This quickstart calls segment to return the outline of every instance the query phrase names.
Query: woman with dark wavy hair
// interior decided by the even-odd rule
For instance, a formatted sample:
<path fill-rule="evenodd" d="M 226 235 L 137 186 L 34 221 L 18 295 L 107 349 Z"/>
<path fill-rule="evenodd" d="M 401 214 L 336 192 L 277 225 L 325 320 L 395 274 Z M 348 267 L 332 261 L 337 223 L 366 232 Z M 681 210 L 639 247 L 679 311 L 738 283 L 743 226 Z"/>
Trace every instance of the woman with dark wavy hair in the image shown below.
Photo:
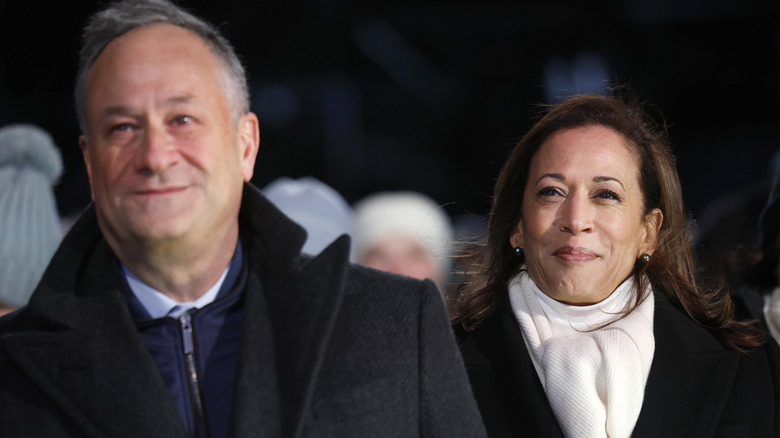
<path fill-rule="evenodd" d="M 738 436 L 777 436 L 780 432 L 780 350 L 749 322 L 736 319 L 734 305 L 727 291 L 700 286 L 688 235 L 681 188 L 665 130 L 652 124 L 637 104 L 615 96 L 577 96 L 551 107 L 512 151 L 497 180 L 485 243 L 471 266 L 457 304 L 456 328 L 472 387 L 490 436 L 566 436 L 570 437 L 709 436 L 735 432 Z"/>

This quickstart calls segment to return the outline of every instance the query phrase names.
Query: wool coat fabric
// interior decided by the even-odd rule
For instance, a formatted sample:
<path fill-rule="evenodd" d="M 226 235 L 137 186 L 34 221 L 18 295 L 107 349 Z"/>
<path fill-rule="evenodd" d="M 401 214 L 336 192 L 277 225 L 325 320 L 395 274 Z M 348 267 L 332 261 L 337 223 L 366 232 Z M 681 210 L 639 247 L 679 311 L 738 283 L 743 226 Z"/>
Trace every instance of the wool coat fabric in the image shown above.
<path fill-rule="evenodd" d="M 246 184 L 240 218 L 240 231 L 249 269 L 245 291 L 243 327 L 230 424 L 230 437 L 430 437 L 481 436 L 485 434 L 440 296 L 431 281 L 417 281 L 348 264 L 349 237 L 343 236 L 314 258 L 299 254 L 306 232 L 286 218 L 251 185 Z M 0 437 L 186 437 L 186 432 L 154 362 L 138 334 L 129 312 L 117 261 L 98 228 L 94 208 L 88 208 L 63 241 L 27 307 L 0 320 Z"/>
<path fill-rule="evenodd" d="M 774 341 L 745 354 L 724 347 L 711 332 L 697 324 L 662 295 L 656 292 L 654 318 L 655 352 L 646 387 L 644 402 L 631 437 L 780 437 L 780 350 Z M 461 350 L 474 393 L 489 436 L 494 437 L 564 437 L 553 412 L 523 340 L 521 331 L 506 296 L 489 319 L 471 333 L 456 328 Z"/>

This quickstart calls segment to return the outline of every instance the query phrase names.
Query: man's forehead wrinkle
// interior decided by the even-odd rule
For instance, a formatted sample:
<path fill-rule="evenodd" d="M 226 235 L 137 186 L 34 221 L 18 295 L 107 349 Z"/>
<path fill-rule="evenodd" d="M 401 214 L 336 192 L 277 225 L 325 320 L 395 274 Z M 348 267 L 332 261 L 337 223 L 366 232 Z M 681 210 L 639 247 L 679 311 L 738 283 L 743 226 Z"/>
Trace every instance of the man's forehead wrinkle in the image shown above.
<path fill-rule="evenodd" d="M 114 116 L 133 116 L 137 114 L 129 105 L 112 105 L 103 109 L 100 113 L 99 118 L 102 119 L 108 118 Z M 193 94 L 185 94 L 173 96 L 165 100 L 165 104 L 172 106 L 181 105 L 191 103 L 197 99 Z"/>

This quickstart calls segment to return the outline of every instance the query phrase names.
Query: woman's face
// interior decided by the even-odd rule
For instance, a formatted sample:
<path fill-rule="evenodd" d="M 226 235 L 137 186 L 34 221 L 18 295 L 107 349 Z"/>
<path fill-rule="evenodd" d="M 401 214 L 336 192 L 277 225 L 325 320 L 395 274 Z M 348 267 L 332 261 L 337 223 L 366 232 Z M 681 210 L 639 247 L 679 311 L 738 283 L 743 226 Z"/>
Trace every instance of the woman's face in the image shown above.
<path fill-rule="evenodd" d="M 513 247 L 522 246 L 529 275 L 545 294 L 558 301 L 578 305 L 596 304 L 609 296 L 631 273 L 636 260 L 643 254 L 652 254 L 663 216 L 657 208 L 644 216 L 643 196 L 640 189 L 638 162 L 622 136 L 603 126 L 590 126 L 559 131 L 548 138 L 532 158 L 525 188 L 521 221 L 509 239 Z"/>

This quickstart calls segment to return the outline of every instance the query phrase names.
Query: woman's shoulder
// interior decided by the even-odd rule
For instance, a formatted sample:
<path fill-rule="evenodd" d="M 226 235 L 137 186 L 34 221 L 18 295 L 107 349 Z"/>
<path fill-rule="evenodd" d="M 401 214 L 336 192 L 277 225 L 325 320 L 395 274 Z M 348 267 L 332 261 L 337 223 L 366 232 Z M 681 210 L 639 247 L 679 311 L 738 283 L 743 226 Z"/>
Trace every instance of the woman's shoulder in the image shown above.
<path fill-rule="evenodd" d="M 490 337 L 489 334 L 485 334 L 486 330 L 486 324 L 490 324 L 490 317 L 476 328 L 468 330 L 458 321 L 453 322 L 452 327 L 462 357 L 467 368 L 473 365 L 488 362 L 485 349 L 490 346 L 484 345 L 486 340 L 489 341 Z"/>
<path fill-rule="evenodd" d="M 656 290 L 654 320 L 655 350 L 648 380 L 643 408 L 647 430 L 654 430 L 658 427 L 655 418 L 667 417 L 666 425 L 693 427 L 694 423 L 700 426 L 708 423 L 717 428 L 744 424 L 761 431 L 757 436 L 773 436 L 775 428 L 775 414 L 780 414 L 780 352 L 777 345 L 766 344 L 741 352 L 726 346 L 715 331 L 696 322 L 681 307 Z"/>
<path fill-rule="evenodd" d="M 695 362 L 701 365 L 708 363 L 714 367 L 726 367 L 732 370 L 726 374 L 736 377 L 735 383 L 739 386 L 745 386 L 765 392 L 776 392 L 780 397 L 780 347 L 771 337 L 767 337 L 767 342 L 759 346 L 745 349 L 740 351 L 725 345 L 716 331 L 700 324 L 692 319 L 685 311 L 665 297 L 657 294 L 654 321 L 654 331 L 656 346 L 654 362 L 660 365 L 667 361 L 678 365 L 681 360 Z"/>
<path fill-rule="evenodd" d="M 692 352 L 711 352 L 729 350 L 715 331 L 701 324 L 693 319 L 680 304 L 674 301 L 661 291 L 656 290 L 654 295 L 655 301 L 653 332 L 656 339 L 656 345 L 666 346 L 668 343 Z"/>
<path fill-rule="evenodd" d="M 508 299 L 499 299 L 489 314 L 474 327 L 467 329 L 457 320 L 453 323 L 453 330 L 464 361 L 467 366 L 474 365 L 486 364 L 505 353 L 509 345 L 517 342 L 521 334 L 511 310 Z"/>

